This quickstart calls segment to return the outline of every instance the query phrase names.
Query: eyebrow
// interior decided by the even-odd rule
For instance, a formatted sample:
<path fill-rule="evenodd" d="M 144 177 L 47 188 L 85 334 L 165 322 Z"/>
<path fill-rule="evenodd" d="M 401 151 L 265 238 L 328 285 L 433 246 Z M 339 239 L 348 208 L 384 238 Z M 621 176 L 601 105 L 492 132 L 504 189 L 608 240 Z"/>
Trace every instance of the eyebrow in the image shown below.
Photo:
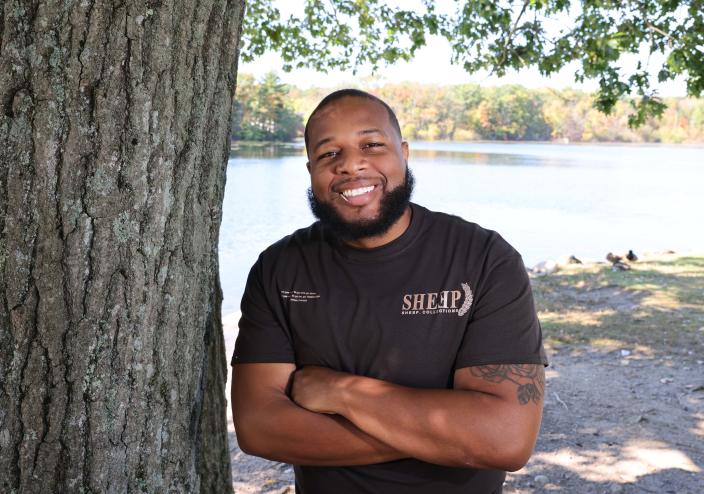
<path fill-rule="evenodd" d="M 364 129 L 357 132 L 357 135 L 380 134 L 386 136 L 387 136 L 386 132 L 379 128 L 371 128 L 367 129 Z M 313 152 L 317 151 L 319 147 L 333 140 L 333 137 L 326 137 L 317 142 L 313 148 Z"/>
<path fill-rule="evenodd" d="M 332 137 L 327 137 L 317 142 L 313 149 L 313 152 L 317 151 L 319 147 L 331 141 L 332 141 Z"/>
<path fill-rule="evenodd" d="M 358 135 L 374 134 L 377 133 L 386 136 L 386 134 L 382 129 L 378 128 L 372 128 L 368 129 L 365 129 L 358 132 Z"/>

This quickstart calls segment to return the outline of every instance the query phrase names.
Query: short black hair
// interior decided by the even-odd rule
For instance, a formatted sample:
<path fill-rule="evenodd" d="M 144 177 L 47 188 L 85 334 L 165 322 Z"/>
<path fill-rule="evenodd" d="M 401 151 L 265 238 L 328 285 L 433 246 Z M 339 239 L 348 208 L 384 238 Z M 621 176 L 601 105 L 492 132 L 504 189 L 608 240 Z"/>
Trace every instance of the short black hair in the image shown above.
<path fill-rule="evenodd" d="M 364 98 L 378 103 L 384 106 L 387 111 L 390 121 L 393 127 L 401 138 L 402 136 L 400 126 L 394 111 L 385 101 L 374 95 L 361 90 L 350 88 L 335 91 L 329 94 L 318 104 L 309 117 L 306 123 L 304 131 L 304 139 L 307 150 L 309 142 L 308 130 L 311 119 L 322 109 L 332 103 L 340 99 L 347 97 L 351 97 Z"/>

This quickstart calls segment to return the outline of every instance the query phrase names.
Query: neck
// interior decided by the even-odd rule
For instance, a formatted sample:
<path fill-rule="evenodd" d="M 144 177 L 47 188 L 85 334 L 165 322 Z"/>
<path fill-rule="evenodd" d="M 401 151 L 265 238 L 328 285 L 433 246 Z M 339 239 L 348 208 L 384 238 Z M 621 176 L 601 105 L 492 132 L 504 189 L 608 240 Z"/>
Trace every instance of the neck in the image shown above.
<path fill-rule="evenodd" d="M 391 242 L 401 236 L 406 231 L 410 224 L 412 216 L 412 211 L 409 205 L 407 206 L 402 216 L 384 233 L 380 235 L 372 237 L 368 237 L 347 241 L 347 245 L 361 249 L 370 249 L 382 246 Z"/>

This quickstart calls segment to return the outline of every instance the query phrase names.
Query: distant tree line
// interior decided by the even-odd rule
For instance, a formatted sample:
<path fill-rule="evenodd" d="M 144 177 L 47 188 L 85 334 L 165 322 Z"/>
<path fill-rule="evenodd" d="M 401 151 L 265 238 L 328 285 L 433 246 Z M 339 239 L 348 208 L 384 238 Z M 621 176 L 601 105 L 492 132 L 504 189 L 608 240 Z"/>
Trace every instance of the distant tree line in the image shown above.
<path fill-rule="evenodd" d="M 233 103 L 231 134 L 232 140 L 251 141 L 290 141 L 302 133 L 303 117 L 293 110 L 289 94 L 290 88 L 281 82 L 278 76 L 274 73 L 269 73 L 257 81 L 251 74 L 238 74 L 237 95 Z"/>
<path fill-rule="evenodd" d="M 667 143 L 704 142 L 704 100 L 692 98 L 664 98 L 667 107 L 660 119 L 651 118 L 637 129 L 628 127 L 628 117 L 633 111 L 629 100 L 618 101 L 608 116 L 594 108 L 594 94 L 568 89 L 530 89 L 516 85 L 485 87 L 475 84 L 443 86 L 408 83 L 378 85 L 374 80 L 358 86 L 379 96 L 394 108 L 401 123 L 404 138 L 412 140 L 517 140 L 587 142 L 660 142 Z M 258 81 L 250 75 L 240 75 L 233 121 L 233 138 L 243 140 L 290 140 L 302 134 L 304 119 L 324 95 L 334 90 L 330 88 L 301 89 L 283 84 L 275 74 L 271 73 Z"/>

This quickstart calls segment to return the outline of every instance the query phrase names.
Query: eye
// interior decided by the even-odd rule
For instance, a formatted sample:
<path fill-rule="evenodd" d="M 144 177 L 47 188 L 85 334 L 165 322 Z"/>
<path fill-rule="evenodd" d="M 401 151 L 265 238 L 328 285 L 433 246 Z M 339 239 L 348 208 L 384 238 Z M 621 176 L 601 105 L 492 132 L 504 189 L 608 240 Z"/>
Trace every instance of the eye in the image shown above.
<path fill-rule="evenodd" d="M 318 156 L 317 160 L 324 160 L 322 159 L 332 158 L 336 157 L 339 153 L 338 151 L 328 151 Z"/>
<path fill-rule="evenodd" d="M 370 142 L 363 145 L 364 150 L 365 149 L 382 147 L 386 145 L 385 144 L 380 142 Z"/>

